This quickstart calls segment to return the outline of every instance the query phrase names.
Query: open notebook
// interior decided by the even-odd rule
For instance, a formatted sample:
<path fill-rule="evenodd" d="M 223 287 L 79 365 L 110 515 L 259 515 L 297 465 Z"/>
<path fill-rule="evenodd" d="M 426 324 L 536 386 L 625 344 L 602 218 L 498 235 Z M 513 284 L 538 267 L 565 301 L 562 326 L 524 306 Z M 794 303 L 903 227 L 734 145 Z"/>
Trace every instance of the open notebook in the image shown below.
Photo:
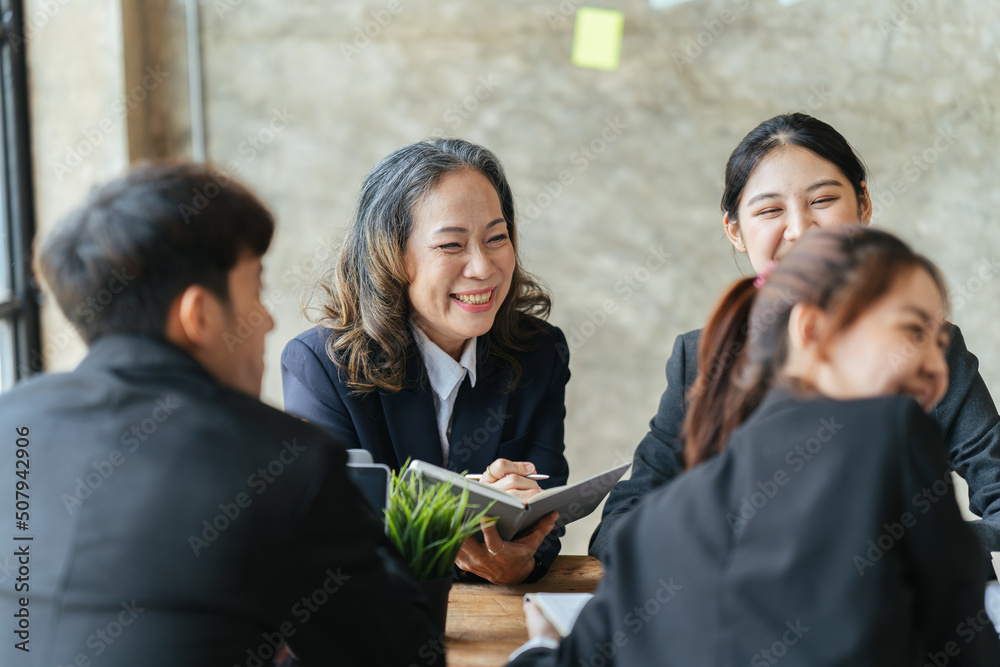
<path fill-rule="evenodd" d="M 412 461 L 406 474 L 420 474 L 429 479 L 451 484 L 454 493 L 461 494 L 466 487 L 470 493 L 469 504 L 481 509 L 494 502 L 488 515 L 498 517 L 497 527 L 500 538 L 509 541 L 523 530 L 529 528 L 550 511 L 558 511 L 560 516 L 556 524 L 557 528 L 584 517 L 593 512 L 622 476 L 632 463 L 627 463 L 578 482 L 545 490 L 524 502 L 509 494 L 440 467 L 423 461 Z"/>

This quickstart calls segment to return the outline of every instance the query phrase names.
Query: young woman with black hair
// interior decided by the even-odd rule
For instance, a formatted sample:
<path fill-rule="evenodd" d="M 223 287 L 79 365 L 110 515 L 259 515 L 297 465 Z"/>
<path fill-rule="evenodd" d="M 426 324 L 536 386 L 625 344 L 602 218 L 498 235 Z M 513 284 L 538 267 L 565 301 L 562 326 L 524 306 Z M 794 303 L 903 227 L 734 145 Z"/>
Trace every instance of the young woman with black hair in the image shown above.
<path fill-rule="evenodd" d="M 865 166 L 845 138 L 831 126 L 811 116 L 797 113 L 777 116 L 761 123 L 740 142 L 728 160 L 721 206 L 726 235 L 738 252 L 747 254 L 755 271 L 760 272 L 771 262 L 782 258 L 807 229 L 832 228 L 847 224 L 868 224 L 872 211 Z M 968 481 L 971 510 L 985 519 L 971 524 L 982 546 L 983 564 L 988 569 L 988 551 L 1000 549 L 1000 416 L 978 370 L 978 359 L 968 351 L 959 328 L 952 326 L 951 341 L 946 356 L 951 379 L 948 391 L 930 413 L 943 434 L 951 466 Z M 691 387 L 702 362 L 698 360 L 700 329 L 678 336 L 666 368 L 667 386 L 648 432 L 636 450 L 630 479 L 620 482 L 610 494 L 600 524 L 591 538 L 590 554 L 604 560 L 607 556 L 614 527 L 651 491 L 675 478 L 684 468 L 682 426 L 688 413 Z M 728 374 L 739 355 L 739 349 L 725 348 L 708 358 L 712 374 Z M 710 428 L 715 418 L 707 414 L 704 424 L 693 424 L 693 429 Z"/>
<path fill-rule="evenodd" d="M 531 641 L 517 653 L 513 665 L 774 665 L 821 667 L 837 665 L 996 665 L 1000 659 L 1000 642 L 984 609 L 985 580 L 975 538 L 962 518 L 948 480 L 949 472 L 940 431 L 928 414 L 947 392 L 949 336 L 946 291 L 936 268 L 889 233 L 858 226 L 836 226 L 807 232 L 782 261 L 755 278 L 741 279 L 725 294 L 701 336 L 700 363 L 685 427 L 685 459 L 691 471 L 657 490 L 624 519 L 608 551 L 606 576 L 562 642 L 532 604 L 525 607 Z M 734 349 L 743 350 L 728 373 L 713 373 L 711 359 Z"/>

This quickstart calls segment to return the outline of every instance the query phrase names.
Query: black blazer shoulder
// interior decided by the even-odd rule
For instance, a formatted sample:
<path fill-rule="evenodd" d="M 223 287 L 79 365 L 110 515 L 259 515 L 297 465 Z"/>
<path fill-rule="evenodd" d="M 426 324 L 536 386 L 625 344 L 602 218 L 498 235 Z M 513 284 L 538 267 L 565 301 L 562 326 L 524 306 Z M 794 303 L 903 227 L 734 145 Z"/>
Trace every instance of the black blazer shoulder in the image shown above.
<path fill-rule="evenodd" d="M 1000 418 L 993 400 L 978 370 L 978 360 L 967 348 L 961 330 L 955 325 L 947 354 L 950 376 L 948 392 L 932 414 L 943 436 L 950 463 L 969 483 L 970 509 L 984 520 L 972 524 L 985 553 L 1000 549 L 1000 438 Z M 599 558 L 605 558 L 613 529 L 620 519 L 648 493 L 673 479 L 683 470 L 681 428 L 686 410 L 685 397 L 697 374 L 697 350 L 701 329 L 678 336 L 667 364 L 667 387 L 662 396 L 657 413 L 651 421 L 649 431 L 636 449 L 631 478 L 619 483 L 609 496 L 600 524 L 591 538 L 590 553 Z M 989 567 L 988 558 L 984 558 L 983 567 Z"/>
<path fill-rule="evenodd" d="M 391 665 L 416 659 L 419 648 L 435 635 L 421 596 L 399 562 L 376 517 L 346 476 L 344 449 L 320 429 L 215 382 L 191 357 L 163 342 L 134 336 L 99 339 L 75 372 L 45 375 L 0 397 L 0 427 L 26 426 L 31 435 L 34 547 L 31 594 L 38 664 L 72 664 L 93 633 L 122 611 L 123 600 L 144 611 L 101 660 L 109 665 L 230 664 L 245 662 L 247 649 L 257 648 L 262 632 L 276 633 L 293 624 L 295 649 L 304 662 Z M 295 614 L 303 599 L 325 589 L 330 603 L 309 612 L 308 624 Z M 4 480 L 13 479 L 13 457 L 0 465 Z M 400 640 L 391 646 L 377 640 L 390 632 Z"/>
<path fill-rule="evenodd" d="M 590 538 L 589 553 L 602 560 L 606 556 L 614 526 L 651 491 L 680 474 L 684 469 L 683 444 L 680 434 L 686 412 L 686 394 L 697 375 L 697 352 L 701 329 L 682 334 L 675 339 L 672 353 L 666 365 L 667 386 L 661 397 L 656 415 L 650 421 L 649 430 L 636 449 L 629 479 L 620 481 L 610 493 L 603 510 L 601 521 Z"/>
<path fill-rule="evenodd" d="M 531 461 L 550 476 L 550 485 L 564 484 L 568 471 L 563 454 L 565 384 L 569 380 L 568 347 L 560 329 L 538 320 L 540 331 L 531 348 L 516 355 L 523 374 L 513 391 L 509 390 L 510 373 L 481 342 L 478 348 L 476 387 L 466 379 L 456 401 L 448 465 L 455 470 L 479 470 L 498 457 Z M 315 326 L 288 342 L 282 354 L 282 377 L 286 410 L 328 430 L 348 446 L 368 449 L 376 460 L 397 469 L 409 456 L 442 465 L 443 459 L 432 397 L 419 352 L 413 344 L 409 355 L 405 388 L 396 392 L 351 393 L 344 374 L 325 352 L 327 330 Z"/>
<path fill-rule="evenodd" d="M 912 399 L 896 396 L 857 401 L 799 400 L 775 391 L 731 438 L 725 452 L 652 492 L 638 508 L 625 517 L 608 551 L 605 579 L 558 652 L 530 651 L 513 664 L 577 665 L 601 646 L 617 647 L 608 665 L 768 664 L 763 651 L 784 636 L 789 664 L 922 664 L 922 657 L 954 640 L 958 631 L 965 639 L 957 665 L 997 664 L 1000 647 L 983 611 L 983 578 L 973 536 L 959 514 L 937 428 Z M 969 620 L 987 628 L 976 634 Z M 802 640 L 803 653 L 790 648 Z"/>

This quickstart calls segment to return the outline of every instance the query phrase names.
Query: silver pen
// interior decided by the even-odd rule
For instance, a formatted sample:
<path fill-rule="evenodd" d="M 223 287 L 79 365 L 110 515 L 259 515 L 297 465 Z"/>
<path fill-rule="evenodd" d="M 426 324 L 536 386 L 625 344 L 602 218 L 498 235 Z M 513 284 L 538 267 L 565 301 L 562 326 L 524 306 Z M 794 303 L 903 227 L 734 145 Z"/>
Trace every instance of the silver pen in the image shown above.
<path fill-rule="evenodd" d="M 531 474 L 524 476 L 528 479 L 535 480 L 544 480 L 549 479 L 549 475 L 543 474 Z M 467 478 L 478 481 L 483 477 L 483 474 L 468 474 L 464 476 Z"/>

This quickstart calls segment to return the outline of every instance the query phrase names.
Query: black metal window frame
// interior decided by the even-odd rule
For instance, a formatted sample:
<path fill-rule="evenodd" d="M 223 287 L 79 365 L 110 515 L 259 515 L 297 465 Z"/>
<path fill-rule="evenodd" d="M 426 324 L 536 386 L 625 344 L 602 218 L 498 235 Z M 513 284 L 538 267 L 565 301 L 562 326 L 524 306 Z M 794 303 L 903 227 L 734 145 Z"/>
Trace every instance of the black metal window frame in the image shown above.
<path fill-rule="evenodd" d="M 23 0 L 0 0 L 0 255 L 4 259 L 0 271 L 0 391 L 7 391 L 15 382 L 42 369 L 38 289 L 34 281 L 32 269 L 32 244 L 35 232 L 28 107 L 28 95 Z"/>

